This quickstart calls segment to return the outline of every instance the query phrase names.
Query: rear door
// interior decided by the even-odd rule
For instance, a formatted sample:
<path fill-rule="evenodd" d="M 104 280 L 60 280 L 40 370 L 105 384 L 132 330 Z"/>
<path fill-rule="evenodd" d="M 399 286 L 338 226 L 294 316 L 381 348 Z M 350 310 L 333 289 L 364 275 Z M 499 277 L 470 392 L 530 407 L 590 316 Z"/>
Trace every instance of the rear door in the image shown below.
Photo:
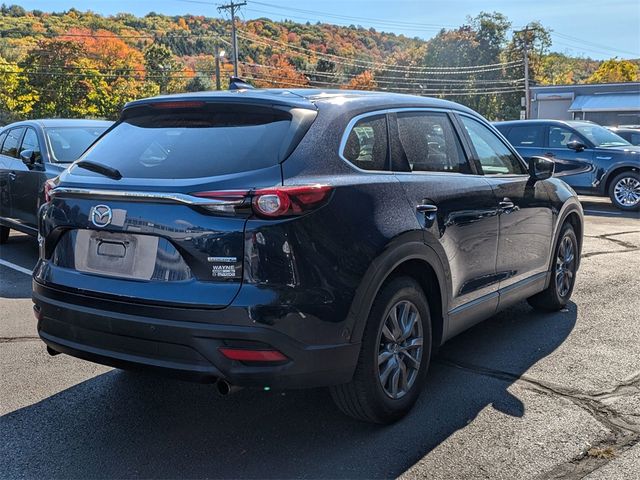
<path fill-rule="evenodd" d="M 39 281 L 106 295 L 129 298 L 133 302 L 190 305 L 223 308 L 231 302 L 239 290 L 243 278 L 244 228 L 251 211 L 245 193 L 253 189 L 283 184 L 280 162 L 298 137 L 300 128 L 308 127 L 308 114 L 316 111 L 261 105 L 190 103 L 183 104 L 142 105 L 124 113 L 124 119 L 88 150 L 78 163 L 62 174 L 51 204 L 47 207 L 42 232 L 45 237 L 45 252 L 48 268 L 40 270 Z"/>
<path fill-rule="evenodd" d="M 461 114 L 460 118 L 473 149 L 475 159 L 480 166 L 485 178 L 491 185 L 500 207 L 499 238 L 497 253 L 496 271 L 501 280 L 500 289 L 508 287 L 538 274 L 543 275 L 547 271 L 553 228 L 553 216 L 550 199 L 544 182 L 533 182 L 521 161 L 489 127 L 475 118 Z"/>
<path fill-rule="evenodd" d="M 47 178 L 46 176 L 41 147 L 41 143 L 35 129 L 28 126 L 23 137 L 21 147 L 17 150 L 20 152 L 28 150 L 33 152 L 33 164 L 25 165 L 20 159 L 21 168 L 14 171 L 11 186 L 13 201 L 13 215 L 15 219 L 26 226 L 33 228 L 37 228 L 37 214 L 41 199 L 42 193 L 42 187 Z"/>
<path fill-rule="evenodd" d="M 481 317 L 493 313 L 497 305 L 498 280 L 496 274 L 496 255 L 498 240 L 498 221 L 496 200 L 491 187 L 468 159 L 448 112 L 434 110 L 417 110 L 392 113 L 393 164 L 397 176 L 403 185 L 410 205 L 424 229 L 425 241 L 446 257 L 451 273 L 450 325 L 446 335 L 451 336 L 462 330 Z M 473 310 L 478 314 L 476 318 L 460 315 L 465 305 L 477 301 Z"/>

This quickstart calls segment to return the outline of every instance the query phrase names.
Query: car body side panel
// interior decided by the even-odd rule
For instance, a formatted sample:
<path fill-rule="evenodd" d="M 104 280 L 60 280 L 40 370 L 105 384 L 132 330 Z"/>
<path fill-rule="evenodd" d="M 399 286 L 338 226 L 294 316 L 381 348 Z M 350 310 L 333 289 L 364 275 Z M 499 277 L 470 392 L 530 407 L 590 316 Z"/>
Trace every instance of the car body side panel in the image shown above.
<path fill-rule="evenodd" d="M 553 215 L 548 192 L 544 181 L 533 182 L 528 175 L 495 175 L 486 177 L 493 187 L 497 200 L 502 201 L 511 201 L 515 207 L 503 209 L 500 215 L 500 234 L 496 267 L 496 271 L 500 278 L 500 289 L 510 286 L 530 276 L 547 271 L 546 256 L 550 248 L 553 229 Z"/>

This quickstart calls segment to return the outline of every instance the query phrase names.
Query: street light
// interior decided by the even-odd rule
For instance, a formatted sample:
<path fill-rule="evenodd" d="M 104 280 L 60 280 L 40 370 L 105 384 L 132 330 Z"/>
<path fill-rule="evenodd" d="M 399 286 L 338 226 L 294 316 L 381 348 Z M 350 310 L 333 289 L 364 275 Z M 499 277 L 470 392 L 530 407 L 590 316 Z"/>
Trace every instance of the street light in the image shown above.
<path fill-rule="evenodd" d="M 216 86 L 216 90 L 221 90 L 220 77 L 220 60 L 224 58 L 226 54 L 225 50 L 219 50 L 217 44 L 215 47 L 215 68 Z"/>

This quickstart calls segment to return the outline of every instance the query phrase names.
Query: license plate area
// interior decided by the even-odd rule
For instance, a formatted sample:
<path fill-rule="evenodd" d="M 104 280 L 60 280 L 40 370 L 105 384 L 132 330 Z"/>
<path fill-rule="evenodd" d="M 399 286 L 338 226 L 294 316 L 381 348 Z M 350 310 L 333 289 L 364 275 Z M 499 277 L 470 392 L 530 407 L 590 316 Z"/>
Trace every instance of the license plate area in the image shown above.
<path fill-rule="evenodd" d="M 78 230 L 76 236 L 74 247 L 75 269 L 82 272 L 141 280 L 151 280 L 154 274 L 158 249 L 158 237 L 154 236 L 122 233 L 116 233 L 88 230 Z"/>

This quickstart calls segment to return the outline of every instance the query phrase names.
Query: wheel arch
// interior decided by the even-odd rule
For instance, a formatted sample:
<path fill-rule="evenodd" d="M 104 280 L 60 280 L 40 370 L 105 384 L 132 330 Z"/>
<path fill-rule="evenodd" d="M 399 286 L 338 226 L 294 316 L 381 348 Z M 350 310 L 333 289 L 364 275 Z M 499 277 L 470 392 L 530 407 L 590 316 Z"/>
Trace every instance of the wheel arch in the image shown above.
<path fill-rule="evenodd" d="M 640 174 L 640 166 L 632 164 L 623 164 L 616 167 L 608 172 L 602 181 L 603 189 L 602 193 L 605 195 L 609 195 L 609 191 L 613 180 L 620 174 L 626 171 L 633 171 Z"/>
<path fill-rule="evenodd" d="M 447 273 L 442 261 L 434 249 L 424 243 L 421 231 L 418 236 L 412 236 L 411 240 L 400 243 L 396 241 L 392 242 L 379 257 L 374 260 L 368 269 L 357 291 L 349 312 L 352 325 L 351 342 L 360 342 L 368 319 L 373 302 L 383 285 L 392 277 L 404 275 L 414 278 L 421 286 L 429 302 L 432 323 L 433 345 L 435 349 L 441 344 L 446 332 L 446 314 L 448 310 L 450 277 Z"/>
<path fill-rule="evenodd" d="M 582 208 L 578 200 L 576 200 L 566 204 L 560 213 L 555 227 L 553 244 L 550 252 L 549 271 L 553 271 L 553 264 L 555 260 L 554 255 L 562 228 L 563 225 L 568 222 L 572 225 L 578 241 L 578 266 L 579 268 L 583 242 L 584 226 L 584 220 Z"/>

